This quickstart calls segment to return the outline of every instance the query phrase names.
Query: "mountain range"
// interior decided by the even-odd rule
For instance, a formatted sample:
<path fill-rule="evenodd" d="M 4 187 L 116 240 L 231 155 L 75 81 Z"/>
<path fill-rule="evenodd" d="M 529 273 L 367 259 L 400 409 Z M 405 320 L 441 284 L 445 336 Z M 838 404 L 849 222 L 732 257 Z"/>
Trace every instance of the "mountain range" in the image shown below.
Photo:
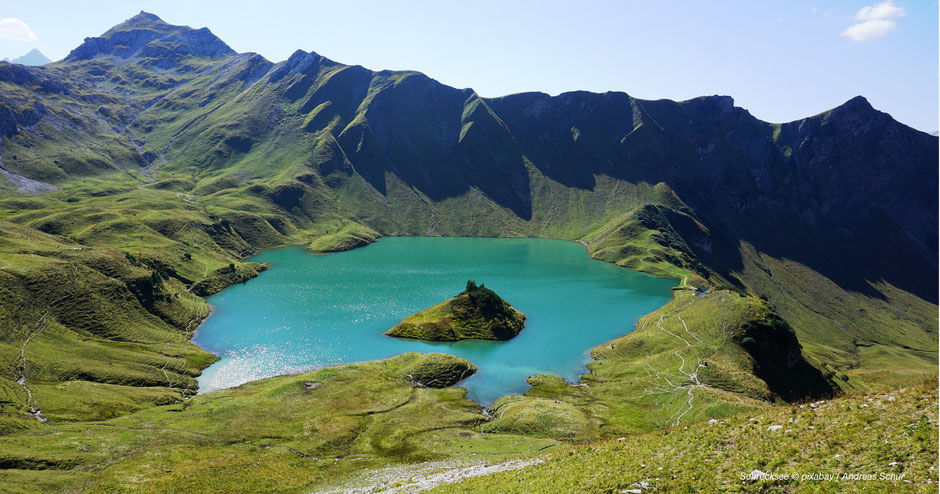
<path fill-rule="evenodd" d="M 298 50 L 285 61 L 272 62 L 255 53 L 237 53 L 209 30 L 170 25 L 143 11 L 99 36 L 87 38 L 63 60 L 37 67 L 0 62 L 0 264 L 0 320 L 13 329 L 0 348 L 12 365 L 0 379 L 11 410 L 23 403 L 54 421 L 99 420 L 183 397 L 195 389 L 194 376 L 214 358 L 187 341 L 209 309 L 200 297 L 255 275 L 265 267 L 241 261 L 261 249 L 302 243 L 319 252 L 354 248 L 386 235 L 549 237 L 580 241 L 594 258 L 682 281 L 679 286 L 720 293 L 727 306 L 712 306 L 714 299 L 683 298 L 683 305 L 720 328 L 732 325 L 763 341 L 741 345 L 751 358 L 747 386 L 716 380 L 712 386 L 756 400 L 797 400 L 915 383 L 937 371 L 938 138 L 906 126 L 858 96 L 824 113 L 784 124 L 763 122 L 725 96 L 705 96 L 685 101 L 639 99 L 622 92 L 523 93 L 487 99 L 468 88 L 452 88 L 416 71 L 376 71 Z M 98 385 L 95 405 L 80 413 L 55 405 L 82 395 L 89 382 Z M 583 405 L 552 383 L 534 388 L 534 395 Z M 628 426 L 593 409 L 584 415 L 619 432 Z M 25 341 L 52 350 L 27 358 Z M 12 418 L 3 431 L 34 427 Z M 624 365 L 619 352 L 607 366 Z M 741 318 L 752 313 L 761 325 Z"/>

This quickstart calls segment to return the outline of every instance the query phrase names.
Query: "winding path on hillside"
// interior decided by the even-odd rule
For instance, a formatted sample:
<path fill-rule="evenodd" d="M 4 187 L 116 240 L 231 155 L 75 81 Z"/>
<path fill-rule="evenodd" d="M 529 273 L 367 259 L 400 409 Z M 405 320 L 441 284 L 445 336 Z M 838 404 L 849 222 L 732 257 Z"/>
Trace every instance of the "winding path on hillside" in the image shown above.
<path fill-rule="evenodd" d="M 37 399 L 30 388 L 27 381 L 28 362 L 27 355 L 27 347 L 32 340 L 46 330 L 49 323 L 48 319 L 53 308 L 59 305 L 64 301 L 72 297 L 76 290 L 77 282 L 74 265 L 66 264 L 66 268 L 69 274 L 69 286 L 62 296 L 48 304 L 36 322 L 35 329 L 28 330 L 20 349 L 20 355 L 17 364 L 13 365 L 18 375 L 15 380 L 27 393 L 27 399 L 21 412 L 27 412 L 35 417 L 41 422 L 46 422 Z"/>
<path fill-rule="evenodd" d="M 727 324 L 722 325 L 722 342 L 714 348 L 710 346 L 689 328 L 688 324 L 682 317 L 681 313 L 694 302 L 690 301 L 674 311 L 674 315 L 682 325 L 689 338 L 681 336 L 666 328 L 663 323 L 668 313 L 662 313 L 656 321 L 656 329 L 682 342 L 681 346 L 672 352 L 679 360 L 679 366 L 673 371 L 682 376 L 682 382 L 676 383 L 670 377 L 671 369 L 658 370 L 649 363 L 650 357 L 648 353 L 645 368 L 648 376 L 655 381 L 662 381 L 648 387 L 643 385 L 644 393 L 633 398 L 635 399 L 656 395 L 672 395 L 682 390 L 686 390 L 686 399 L 683 406 L 664 421 L 675 426 L 680 425 L 682 418 L 690 412 L 694 406 L 695 395 L 694 390 L 700 388 L 711 387 L 699 379 L 698 373 L 700 369 L 707 366 L 701 359 L 718 351 L 728 339 Z M 694 349 L 700 345 L 707 347 L 709 351 L 707 355 L 697 355 L 695 369 L 686 370 L 687 360 L 681 351 L 689 349 Z M 651 318 L 645 318 L 641 326 L 641 330 L 645 328 Z M 698 344 L 693 344 L 689 340 L 694 340 Z"/>

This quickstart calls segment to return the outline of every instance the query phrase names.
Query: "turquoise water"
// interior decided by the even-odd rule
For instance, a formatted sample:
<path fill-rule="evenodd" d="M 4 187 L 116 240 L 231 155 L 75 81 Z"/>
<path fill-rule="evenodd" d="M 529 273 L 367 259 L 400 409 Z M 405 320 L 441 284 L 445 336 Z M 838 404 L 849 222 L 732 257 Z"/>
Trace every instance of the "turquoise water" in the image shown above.
<path fill-rule="evenodd" d="M 524 392 L 528 387 L 525 378 L 536 373 L 553 373 L 573 382 L 583 373 L 592 347 L 632 331 L 638 318 L 669 302 L 674 281 L 631 271 L 591 259 L 580 244 L 560 240 L 398 237 L 381 239 L 373 245 L 346 252 L 317 256 L 295 247 L 263 252 L 250 260 L 273 263 L 272 268 L 246 283 L 233 286 L 208 299 L 215 311 L 196 332 L 193 342 L 222 357 L 198 378 L 202 392 L 225 388 L 268 376 L 306 371 L 332 365 L 381 359 L 408 351 L 452 353 L 472 361 L 480 371 L 462 383 L 472 398 L 486 405 L 504 395 Z M 409 315 L 461 293 L 468 279 L 484 283 L 528 316 L 524 331 L 508 342 L 473 341 L 434 343 L 388 337 L 382 334 Z"/>

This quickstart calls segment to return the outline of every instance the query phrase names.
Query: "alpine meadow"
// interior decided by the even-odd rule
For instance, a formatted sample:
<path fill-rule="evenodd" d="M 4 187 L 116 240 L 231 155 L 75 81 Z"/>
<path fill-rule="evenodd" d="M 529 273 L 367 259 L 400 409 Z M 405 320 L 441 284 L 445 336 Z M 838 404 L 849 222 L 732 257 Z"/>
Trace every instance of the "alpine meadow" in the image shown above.
<path fill-rule="evenodd" d="M 6 492 L 849 492 L 937 492 L 938 474 L 938 138 L 902 124 L 859 96 L 818 115 L 780 124 L 761 121 L 726 95 L 680 101 L 638 99 L 622 92 L 521 93 L 491 98 L 445 85 L 418 71 L 375 71 L 299 50 L 276 64 L 255 53 L 237 53 L 208 29 L 171 25 L 143 11 L 97 37 L 88 37 L 62 60 L 35 66 L 0 61 L 0 490 Z M 526 269 L 500 277 L 500 267 L 481 274 L 462 255 L 503 244 L 464 244 L 459 254 L 445 243 L 421 266 L 391 274 L 391 285 L 370 286 L 370 270 L 395 260 L 373 255 L 357 275 L 370 291 L 334 304 L 326 274 L 304 278 L 324 290 L 294 303 L 327 311 L 389 344 L 415 349 L 380 360 L 359 360 L 333 345 L 328 366 L 292 362 L 235 387 L 201 392 L 198 377 L 221 358 L 191 341 L 205 319 L 225 316 L 227 287 L 245 290 L 244 306 L 263 319 L 289 309 L 251 302 L 251 293 L 286 267 L 254 256 L 280 247 L 304 248 L 304 262 L 362 263 L 353 254 L 395 245 L 385 237 L 480 237 L 521 240 L 504 262 L 521 264 L 533 254 L 558 267 L 558 283 L 528 277 Z M 584 347 L 568 348 L 581 372 L 577 380 L 538 367 L 516 384 L 521 391 L 485 403 L 459 384 L 474 375 L 483 380 L 514 364 L 512 354 L 490 352 L 508 345 L 537 365 L 543 350 L 529 346 L 560 309 L 573 311 L 558 332 L 583 337 Z M 599 312 L 647 292 L 658 301 L 632 316 Z M 427 294 L 408 277 L 426 268 L 437 278 L 461 266 L 440 290 Z M 564 305 L 547 297 L 561 292 L 584 296 L 620 296 L 613 302 Z M 564 239 L 579 252 L 554 254 L 522 239 Z M 312 346 L 294 352 L 318 358 Z M 543 337 L 538 345 L 569 344 Z M 863 481 L 842 475 L 876 475 Z"/>

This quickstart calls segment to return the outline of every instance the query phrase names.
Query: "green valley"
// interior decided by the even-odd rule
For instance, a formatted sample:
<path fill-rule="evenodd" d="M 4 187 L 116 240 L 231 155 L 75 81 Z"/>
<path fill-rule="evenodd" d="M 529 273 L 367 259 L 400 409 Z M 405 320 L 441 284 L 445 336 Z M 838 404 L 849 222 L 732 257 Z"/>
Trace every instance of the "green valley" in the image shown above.
<path fill-rule="evenodd" d="M 629 492 L 642 482 L 665 491 L 838 492 L 840 485 L 773 479 L 750 472 L 811 474 L 818 465 L 843 471 L 908 473 L 908 481 L 865 484 L 864 489 L 933 492 L 937 478 L 938 259 L 938 138 L 903 125 L 859 97 L 818 115 L 780 125 L 761 121 L 723 95 L 682 101 L 644 100 L 616 92 L 523 93 L 494 98 L 447 86 L 417 71 L 372 71 L 300 50 L 277 64 L 253 53 L 237 53 L 207 29 L 175 26 L 143 11 L 98 37 L 88 38 L 63 60 L 36 67 L 0 62 L 0 362 L 0 485 L 10 492 L 219 492 L 403 489 L 415 479 L 451 471 L 431 487 L 460 492 Z M 530 390 L 483 406 L 468 398 L 459 382 L 482 369 L 456 355 L 417 353 L 281 376 L 197 395 L 197 376 L 219 358 L 189 341 L 211 308 L 203 298 L 260 275 L 269 265 L 245 260 L 263 250 L 293 245 L 327 256 L 394 236 L 552 238 L 580 242 L 594 259 L 678 281 L 671 303 L 641 318 L 632 332 L 591 349 L 592 362 L 576 383 L 546 373 L 529 376 Z M 407 318 L 388 334 L 425 340 L 508 339 L 522 333 L 526 317 L 492 291 L 469 283 L 465 293 Z"/>

